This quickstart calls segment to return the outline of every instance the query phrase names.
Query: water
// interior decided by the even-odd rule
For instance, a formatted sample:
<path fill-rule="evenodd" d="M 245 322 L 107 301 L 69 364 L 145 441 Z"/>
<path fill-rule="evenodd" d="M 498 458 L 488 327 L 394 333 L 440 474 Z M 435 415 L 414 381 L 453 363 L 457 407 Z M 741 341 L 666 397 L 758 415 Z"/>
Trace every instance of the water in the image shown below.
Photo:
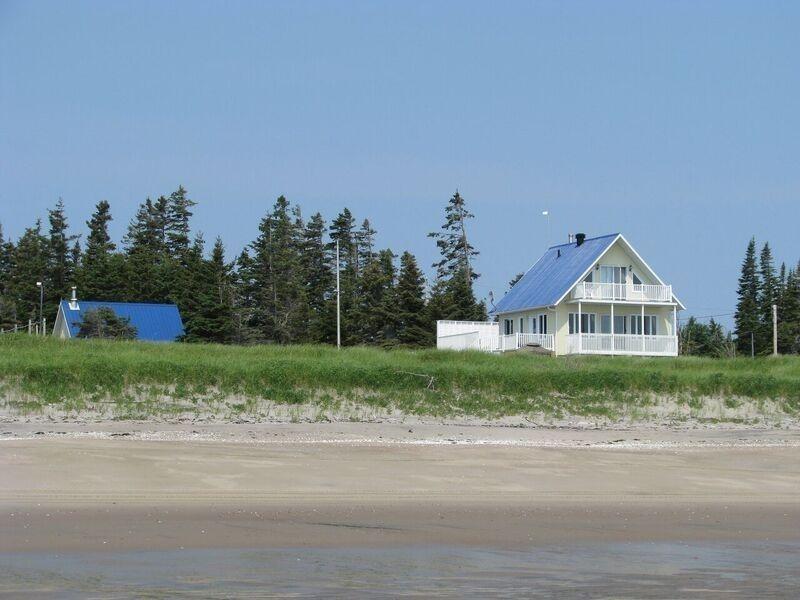
<path fill-rule="evenodd" d="M 0 597 L 41 598 L 292 598 L 299 597 L 344 598 L 360 597 L 481 598 L 553 598 L 795 598 L 800 596 L 800 542 L 796 543 L 698 544 L 661 543 L 643 544 L 584 544 L 580 546 L 546 546 L 517 551 L 443 547 L 234 550 L 194 550 L 48 554 L 44 553 L 0 554 Z"/>

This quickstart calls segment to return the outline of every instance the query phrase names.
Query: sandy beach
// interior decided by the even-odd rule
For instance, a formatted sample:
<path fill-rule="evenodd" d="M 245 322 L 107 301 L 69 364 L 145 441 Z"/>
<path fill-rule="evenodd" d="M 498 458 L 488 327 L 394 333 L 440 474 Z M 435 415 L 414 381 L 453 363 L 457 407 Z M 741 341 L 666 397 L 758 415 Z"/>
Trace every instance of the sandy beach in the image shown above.
<path fill-rule="evenodd" d="M 78 425 L 11 424 L 0 433 L 0 553 L 7 572 L 16 575 L 4 592 L 18 592 L 42 578 L 25 579 L 20 572 L 55 553 L 63 559 L 95 553 L 273 550 L 322 552 L 326 549 L 392 551 L 446 547 L 457 553 L 475 551 L 524 552 L 551 548 L 623 547 L 629 550 L 636 544 L 701 545 L 729 548 L 752 544 L 800 544 L 800 434 L 795 431 L 733 429 L 688 431 L 642 430 L 566 430 L 458 427 L 443 425 L 320 424 L 204 427 L 109 423 Z"/>

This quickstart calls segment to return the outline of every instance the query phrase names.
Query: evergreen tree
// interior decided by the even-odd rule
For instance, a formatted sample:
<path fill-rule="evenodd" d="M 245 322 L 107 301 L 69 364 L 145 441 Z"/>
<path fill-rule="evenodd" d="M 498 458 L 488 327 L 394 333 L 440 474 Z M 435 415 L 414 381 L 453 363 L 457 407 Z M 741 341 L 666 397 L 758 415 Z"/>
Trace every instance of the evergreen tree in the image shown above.
<path fill-rule="evenodd" d="M 44 313 L 48 323 L 52 324 L 57 313 L 59 300 L 70 296 L 70 289 L 75 281 L 76 259 L 70 244 L 77 240 L 77 236 L 69 235 L 63 200 L 60 197 L 54 208 L 48 211 L 49 231 L 47 254 L 47 274 L 45 278 L 46 292 Z"/>
<path fill-rule="evenodd" d="M 330 241 L 327 246 L 328 253 L 332 260 L 331 269 L 335 283 L 337 267 L 340 275 L 341 300 L 340 304 L 341 324 L 341 339 L 343 345 L 351 345 L 359 342 L 359 335 L 354 308 L 356 303 L 357 285 L 357 256 L 354 232 L 354 219 L 349 209 L 346 208 L 332 221 L 329 232 Z M 336 330 L 336 298 L 335 293 L 329 298 L 325 313 L 326 314 L 324 338 L 335 342 Z M 339 265 L 335 264 L 336 245 L 339 241 Z"/>
<path fill-rule="evenodd" d="M 216 240 L 210 260 L 204 257 L 204 241 L 202 235 L 198 233 L 189 249 L 185 251 L 183 259 L 184 265 L 180 270 L 179 290 L 181 294 L 178 303 L 183 318 L 185 331 L 184 340 L 188 342 L 209 342 L 224 343 L 230 341 L 233 331 L 232 300 L 230 286 L 230 267 L 225 263 L 223 246 L 220 238 Z"/>
<path fill-rule="evenodd" d="M 758 329 L 757 339 L 758 353 L 772 353 L 773 311 L 773 307 L 778 301 L 778 281 L 775 272 L 772 254 L 768 243 L 765 243 L 760 254 L 759 269 L 759 293 L 758 297 L 760 325 Z"/>
<path fill-rule="evenodd" d="M 467 238 L 466 222 L 474 217 L 467 209 L 464 201 L 457 190 L 445 209 L 445 221 L 440 232 L 428 233 L 429 237 L 434 238 L 441 255 L 441 260 L 433 265 L 437 270 L 437 283 L 434 287 L 431 300 L 432 309 L 431 314 L 445 319 L 464 320 L 477 320 L 480 315 L 486 318 L 486 308 L 483 302 L 478 303 L 474 294 L 473 283 L 479 276 L 472 267 L 472 261 L 478 254 Z"/>
<path fill-rule="evenodd" d="M 780 353 L 800 353 L 800 262 L 798 262 L 797 268 L 788 272 L 779 303 L 778 344 Z"/>
<path fill-rule="evenodd" d="M 397 324 L 398 330 L 397 337 L 400 343 L 409 346 L 425 346 L 432 345 L 434 338 L 434 330 L 426 313 L 425 294 L 425 279 L 417 264 L 415 257 L 409 252 L 405 251 L 401 257 L 400 266 L 400 271 L 397 288 Z"/>
<path fill-rule="evenodd" d="M 357 303 L 354 308 L 354 314 L 353 323 L 356 328 L 359 343 L 376 345 L 392 340 L 395 336 L 394 322 L 396 317 L 395 280 L 394 254 L 388 249 L 380 252 L 378 258 L 369 261 L 364 268 L 361 276 L 358 281 L 359 290 L 357 296 Z"/>
<path fill-rule="evenodd" d="M 112 241 L 108 231 L 108 224 L 112 219 L 109 202 L 103 200 L 97 203 L 95 210 L 87 224 L 89 231 L 78 279 L 79 294 L 86 299 L 110 301 L 119 300 L 124 295 L 123 272 L 124 265 L 112 257 L 117 247 Z"/>
<path fill-rule="evenodd" d="M 333 293 L 333 285 L 334 277 L 331 272 L 331 262 L 330 253 L 324 242 L 325 222 L 320 214 L 316 213 L 309 220 L 302 231 L 301 269 L 305 285 L 305 295 L 309 313 L 307 338 L 314 342 L 333 341 L 330 335 L 326 335 L 326 321 L 330 321 L 326 312 L 329 306 L 329 300 Z"/>
<path fill-rule="evenodd" d="M 167 200 L 159 197 L 159 202 L 164 204 L 162 211 L 164 216 L 162 222 L 164 239 L 168 253 L 173 259 L 178 260 L 189 248 L 191 230 L 189 222 L 193 214 L 191 210 L 197 203 L 188 198 L 188 192 L 180 185 L 177 190 L 172 193 Z"/>
<path fill-rule="evenodd" d="M 235 267 L 233 274 L 232 303 L 233 307 L 232 332 L 232 342 L 239 344 L 250 344 L 262 340 L 258 325 L 257 312 L 258 297 L 259 293 L 255 271 L 255 263 L 246 248 L 240 254 L 235 262 Z"/>
<path fill-rule="evenodd" d="M 751 335 L 756 336 L 760 330 L 759 297 L 760 287 L 756 261 L 756 241 L 752 237 L 748 244 L 739 279 L 737 294 L 738 298 L 735 316 L 735 332 L 737 343 L 737 351 L 742 354 L 749 354 L 751 347 Z"/>
<path fill-rule="evenodd" d="M 123 240 L 126 247 L 126 300 L 144 302 L 168 302 L 175 291 L 171 283 L 173 269 L 169 262 L 164 236 L 164 226 L 165 218 L 163 203 L 154 203 L 148 198 L 139 208 L 128 228 L 128 232 Z"/>
<path fill-rule="evenodd" d="M 11 328 L 18 324 L 16 303 L 12 293 L 12 278 L 15 272 L 15 265 L 14 261 L 15 253 L 15 248 L 13 242 L 4 240 L 2 227 L 0 224 L 0 328 L 4 330 Z"/>
<path fill-rule="evenodd" d="M 354 240 L 356 247 L 356 271 L 358 277 L 363 271 L 376 257 L 374 250 L 376 232 L 372 227 L 368 219 L 364 219 L 360 228 L 354 235 Z"/>
<path fill-rule="evenodd" d="M 38 323 L 39 315 L 40 291 L 35 282 L 42 282 L 46 285 L 46 276 L 48 268 L 49 248 L 49 239 L 42 234 L 41 220 L 37 220 L 33 228 L 27 228 L 16 244 L 13 256 L 14 270 L 10 279 L 10 292 L 14 305 L 15 318 L 23 325 L 27 323 L 29 318 Z M 49 291 L 46 286 L 44 292 L 46 298 Z"/>
<path fill-rule="evenodd" d="M 469 242 L 467 234 L 466 222 L 475 217 L 466 208 L 465 202 L 457 190 L 449 201 L 445 209 L 445 223 L 441 226 L 441 231 L 429 233 L 428 236 L 434 239 L 442 257 L 440 261 L 433 265 L 437 270 L 438 277 L 445 279 L 460 274 L 469 284 L 480 276 L 472 269 L 472 260 L 479 254 Z"/>
<path fill-rule="evenodd" d="M 262 219 L 259 227 L 260 235 L 251 246 L 253 250 L 253 274 L 258 290 L 255 316 L 263 338 L 281 343 L 288 343 L 302 339 L 305 332 L 306 318 L 305 283 L 302 276 L 299 244 L 302 239 L 302 221 L 293 220 L 289 203 L 282 195 L 276 202 L 271 213 Z"/>

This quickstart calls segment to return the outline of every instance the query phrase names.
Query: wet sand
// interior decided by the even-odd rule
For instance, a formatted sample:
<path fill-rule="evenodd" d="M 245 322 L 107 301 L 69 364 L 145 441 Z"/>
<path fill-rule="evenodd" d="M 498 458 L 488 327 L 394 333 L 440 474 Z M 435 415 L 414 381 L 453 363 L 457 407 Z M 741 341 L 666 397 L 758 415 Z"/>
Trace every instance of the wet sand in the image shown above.
<path fill-rule="evenodd" d="M 1 592 L 77 590 L 100 575 L 96 556 L 115 557 L 115 569 L 101 574 L 120 584 L 155 571 L 185 576 L 205 563 L 207 575 L 228 560 L 230 569 L 260 573 L 262 589 L 283 576 L 293 594 L 311 581 L 284 565 L 289 555 L 300 561 L 317 556 L 317 568 L 341 561 L 362 588 L 342 586 L 350 591 L 379 589 L 369 576 L 386 582 L 399 575 L 387 566 L 403 560 L 420 576 L 418 589 L 443 573 L 420 574 L 433 567 L 414 558 L 428 553 L 443 565 L 468 564 L 500 572 L 496 590 L 515 590 L 526 577 L 541 577 L 542 591 L 561 577 L 573 582 L 599 567 L 593 589 L 621 596 L 625 587 L 602 587 L 626 573 L 638 581 L 654 574 L 643 566 L 671 560 L 688 591 L 711 569 L 718 573 L 713 585 L 727 590 L 721 571 L 751 573 L 738 589 L 754 591 L 762 577 L 777 597 L 798 583 L 791 574 L 800 568 L 800 445 L 797 432 L 744 430 L 672 432 L 637 430 L 615 431 L 516 430 L 509 428 L 387 427 L 352 424 L 204 428 L 111 424 L 29 429 L 16 425 L 0 433 L 0 565 L 9 583 Z M 441 589 L 477 593 L 476 581 L 467 577 L 464 589 L 452 582 Z M 167 597 L 180 589 L 180 578 L 164 582 Z M 321 579 L 311 593 L 331 592 Z M 47 572 L 72 583 L 54 584 Z"/>

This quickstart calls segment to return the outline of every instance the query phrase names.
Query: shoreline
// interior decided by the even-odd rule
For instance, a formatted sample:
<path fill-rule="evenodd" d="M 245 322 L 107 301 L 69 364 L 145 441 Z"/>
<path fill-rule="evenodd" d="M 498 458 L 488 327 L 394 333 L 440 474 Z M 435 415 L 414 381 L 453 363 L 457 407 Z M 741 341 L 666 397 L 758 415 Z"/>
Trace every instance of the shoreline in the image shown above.
<path fill-rule="evenodd" d="M 705 427 L 630 426 L 626 427 L 559 427 L 418 422 L 388 423 L 343 422 L 323 423 L 219 423 L 126 421 L 67 422 L 0 422 L 0 443 L 15 440 L 109 440 L 122 439 L 146 442 L 220 443 L 262 445 L 294 444 L 299 445 L 398 446 L 471 446 L 541 448 L 574 448 L 646 450 L 677 448 L 739 448 L 800 447 L 800 429 L 757 427 L 740 425 Z"/>

